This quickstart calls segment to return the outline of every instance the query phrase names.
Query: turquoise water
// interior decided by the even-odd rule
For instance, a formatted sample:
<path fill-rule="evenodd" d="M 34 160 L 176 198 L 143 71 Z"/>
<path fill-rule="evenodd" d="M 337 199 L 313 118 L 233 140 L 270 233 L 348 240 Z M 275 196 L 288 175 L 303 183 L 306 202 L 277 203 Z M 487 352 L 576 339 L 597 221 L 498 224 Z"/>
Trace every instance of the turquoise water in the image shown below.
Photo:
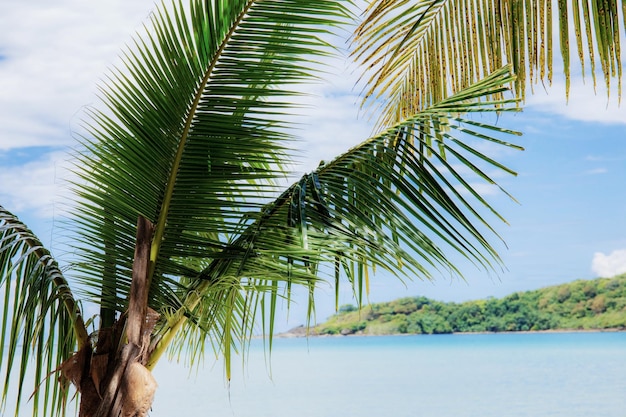
<path fill-rule="evenodd" d="M 498 334 L 374 337 L 349 337 L 276 340 L 269 369 L 260 341 L 253 342 L 245 370 L 236 366 L 230 388 L 225 387 L 221 365 L 204 366 L 197 374 L 174 364 L 160 363 L 155 372 L 159 385 L 151 417 L 181 416 L 290 417 L 338 417 L 349 416 L 372 417 L 392 416 L 447 417 L 543 416 L 560 417 L 626 417 L 626 333 L 550 333 L 546 334 Z"/>

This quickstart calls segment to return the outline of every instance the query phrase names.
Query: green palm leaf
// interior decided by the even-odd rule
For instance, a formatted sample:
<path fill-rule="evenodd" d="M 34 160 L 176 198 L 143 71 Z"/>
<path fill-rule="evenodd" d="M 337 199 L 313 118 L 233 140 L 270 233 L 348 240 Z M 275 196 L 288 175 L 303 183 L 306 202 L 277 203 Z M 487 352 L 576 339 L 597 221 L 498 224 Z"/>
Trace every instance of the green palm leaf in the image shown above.
<path fill-rule="evenodd" d="M 292 92 L 288 86 L 312 77 L 305 60 L 326 54 L 329 48 L 318 36 L 349 17 L 344 4 L 332 1 L 311 2 L 291 0 L 264 1 L 193 1 L 188 9 L 179 4 L 172 11 L 162 8 L 152 19 L 152 30 L 136 41 L 136 48 L 126 54 L 126 68 L 115 71 L 102 92 L 108 111 L 93 111 L 89 125 L 93 138 L 86 138 L 77 163 L 82 182 L 76 184 L 77 193 L 84 202 L 77 211 L 75 219 L 79 227 L 78 249 L 83 260 L 78 265 L 79 277 L 86 286 L 89 296 L 101 298 L 106 311 L 124 312 L 128 293 L 136 217 L 142 214 L 156 224 L 151 257 L 153 272 L 153 308 L 180 307 L 179 288 L 185 285 L 175 277 L 197 276 L 198 272 L 180 259 L 199 257 L 209 260 L 222 254 L 229 240 L 236 235 L 250 210 L 256 210 L 277 193 L 272 180 L 285 175 L 281 164 L 287 153 L 287 124 L 282 120 Z"/>
<path fill-rule="evenodd" d="M 53 374 L 64 360 L 68 358 L 77 344 L 80 348 L 89 342 L 86 328 L 69 286 L 56 262 L 34 234 L 11 213 L 0 205 L 0 287 L 3 291 L 3 307 L 0 311 L 0 364 L 5 371 L 2 404 L 6 401 L 12 378 L 17 378 L 16 410 L 25 395 L 33 394 L 34 415 L 60 412 L 68 394 L 68 382 Z M 29 392 L 24 392 L 25 376 L 34 371 L 35 383 L 43 382 L 43 390 L 36 386 L 31 387 Z M 42 408 L 38 405 L 43 397 Z"/>
<path fill-rule="evenodd" d="M 527 88 L 540 81 L 553 82 L 553 53 L 557 48 L 553 43 L 553 14 L 558 15 L 558 38 L 566 84 L 566 95 L 569 90 L 572 48 L 570 44 L 570 33 L 574 33 L 578 57 L 585 75 L 585 62 L 591 62 L 591 73 L 595 87 L 597 71 L 595 65 L 598 61 L 608 94 L 611 89 L 611 79 L 617 78 L 617 91 L 621 97 L 622 58 L 620 40 L 620 27 L 624 29 L 624 9 L 619 9 L 617 0 L 577 0 L 573 2 L 544 0 L 508 0 L 501 2 L 486 0 L 429 0 L 416 2 L 378 0 L 371 2 L 355 38 L 357 59 L 370 68 L 365 89 L 365 99 L 380 106 L 376 100 L 384 99 L 380 125 L 388 126 L 460 90 L 506 64 L 511 64 L 517 77 L 514 86 L 517 97 L 524 98 Z"/>
<path fill-rule="evenodd" d="M 259 212 L 254 223 L 248 225 L 237 239 L 191 283 L 184 305 L 160 327 L 154 340 L 156 349 L 153 362 L 170 343 L 178 353 L 206 338 L 225 342 L 214 347 L 226 357 L 227 377 L 231 351 L 243 348 L 256 322 L 257 313 L 261 314 L 265 334 L 271 339 L 278 299 L 290 299 L 289 289 L 293 285 L 303 285 L 313 290 L 319 281 L 331 279 L 342 270 L 352 286 L 359 304 L 367 291 L 370 270 L 381 269 L 399 277 L 435 278 L 435 271 L 462 275 L 450 260 L 451 250 L 487 269 L 492 269 L 500 263 L 497 253 L 475 224 L 494 234 L 479 206 L 504 220 L 461 175 L 457 164 L 470 169 L 489 184 L 496 184 L 479 166 L 484 164 L 514 173 L 473 148 L 470 138 L 490 141 L 506 147 L 520 148 L 493 136 L 513 132 L 457 115 L 462 114 L 493 112 L 496 103 L 483 99 L 504 91 L 502 86 L 513 80 L 508 66 L 486 79 L 368 140 L 302 178 Z M 518 111 L 515 99 L 498 102 L 501 111 Z M 432 158 L 422 157 L 428 152 Z"/>
<path fill-rule="evenodd" d="M 151 281 L 150 306 L 167 318 L 170 313 L 184 309 L 184 315 L 230 347 L 231 329 L 251 333 L 251 328 L 237 323 L 235 318 L 246 314 L 250 299 L 240 299 L 235 282 L 217 272 L 219 279 L 204 296 L 214 298 L 221 309 L 206 309 L 192 300 L 198 296 L 189 286 L 215 260 L 236 260 L 247 256 L 248 250 L 233 244 L 265 205 L 278 194 L 274 181 L 287 175 L 282 165 L 288 160 L 290 133 L 287 118 L 294 85 L 313 78 L 309 62 L 333 51 L 321 37 L 349 18 L 349 2 L 288 0 L 191 2 L 189 8 L 177 3 L 172 9 L 162 8 L 152 18 L 152 26 L 125 56 L 125 67 L 112 72 L 102 94 L 107 110 L 93 110 L 87 123 L 91 136 L 85 138 L 76 162 L 80 180 L 74 186 L 81 202 L 69 227 L 70 234 L 77 230 L 76 249 L 79 259 L 74 270 L 88 297 L 100 303 L 102 328 L 110 327 L 127 306 L 134 249 L 135 221 L 140 214 L 156 224 L 151 253 Z M 241 314 L 226 314 L 230 309 Z"/>

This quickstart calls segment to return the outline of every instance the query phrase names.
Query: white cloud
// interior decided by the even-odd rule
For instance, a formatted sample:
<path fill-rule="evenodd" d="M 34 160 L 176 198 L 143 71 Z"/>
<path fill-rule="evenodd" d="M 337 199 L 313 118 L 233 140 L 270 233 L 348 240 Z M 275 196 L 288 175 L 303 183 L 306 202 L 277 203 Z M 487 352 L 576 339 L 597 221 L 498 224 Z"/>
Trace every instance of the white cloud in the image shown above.
<path fill-rule="evenodd" d="M 615 250 L 607 255 L 597 252 L 593 255 L 591 271 L 601 277 L 611 277 L 626 272 L 626 249 L 621 249 L 619 250 Z"/>
<path fill-rule="evenodd" d="M 596 86 L 590 73 L 590 63 L 588 58 L 585 59 L 585 77 L 582 76 L 582 71 L 578 58 L 572 57 L 569 96 L 566 100 L 565 85 L 565 77 L 563 71 L 563 64 L 557 51 L 555 48 L 554 71 L 554 76 L 551 86 L 546 80 L 545 85 L 539 84 L 534 84 L 532 94 L 528 95 L 524 107 L 530 110 L 538 110 L 550 114 L 557 114 L 572 120 L 610 124 L 617 124 L 626 125 L 626 107 L 622 101 L 621 105 L 618 90 L 618 79 L 614 77 L 610 79 L 609 95 L 605 84 L 599 62 L 596 61 Z M 620 31 L 620 45 L 626 44 L 626 37 L 623 31 Z M 575 45 L 574 31 L 570 31 L 570 44 Z M 622 57 L 622 66 L 626 65 L 626 61 Z"/>
<path fill-rule="evenodd" d="M 4 185 L 0 191 L 0 202 L 10 211 L 18 214 L 27 210 L 32 210 L 39 218 L 53 218 L 52 214 L 59 214 L 68 208 L 60 203 L 59 199 L 69 195 L 67 186 L 68 170 L 68 155 L 64 152 L 58 151 L 43 155 L 39 158 L 23 165 L 8 167 L 0 167 L 0 183 Z"/>
<path fill-rule="evenodd" d="M 123 0 L 112 0 L 105 2 L 86 2 L 78 0 L 65 0 L 53 2 L 35 0 L 26 2 L 0 2 L 0 50 L 4 58 L 0 64 L 0 150 L 34 146 L 57 146 L 73 143 L 70 132 L 78 124 L 77 115 L 82 107 L 95 101 L 96 85 L 108 66 L 114 62 L 124 44 L 135 30 L 147 17 L 154 4 L 153 0 L 127 2 Z"/>
<path fill-rule="evenodd" d="M 608 173 L 608 169 L 604 168 L 594 168 L 596 169 L 592 169 L 585 172 L 585 174 L 590 175 L 599 175 Z"/>
<path fill-rule="evenodd" d="M 78 130 L 81 108 L 96 101 L 97 85 L 109 66 L 114 63 L 131 34 L 146 20 L 154 4 L 154 0 L 91 2 L 76 0 L 63 0 L 52 2 L 35 0 L 26 2 L 0 2 L 0 53 L 3 58 L 0 63 L 0 151 L 38 146 L 56 148 L 74 143 L 72 132 Z M 62 179 L 65 175 L 68 155 L 64 152 L 57 151 L 46 155 L 38 155 L 25 164 L 17 166 L 0 166 L 0 203 L 17 214 L 32 210 L 37 217 L 49 218 L 63 210 L 63 206 L 57 203 L 67 192 Z"/>
<path fill-rule="evenodd" d="M 472 188 L 480 195 L 483 197 L 494 196 L 498 196 L 502 195 L 502 190 L 496 185 L 485 183 L 471 183 Z M 463 194 L 467 195 L 470 193 L 464 189 L 461 190 Z"/>
<path fill-rule="evenodd" d="M 599 87 L 595 93 L 590 78 L 583 82 L 582 78 L 576 76 L 572 78 L 569 100 L 566 100 L 564 80 L 559 79 L 554 81 L 553 85 L 546 92 L 540 87 L 535 86 L 535 93 L 528 98 L 524 107 L 530 110 L 538 110 L 550 114 L 558 114 L 570 119 L 591 122 L 618 124 L 626 124 L 626 105 L 619 103 L 616 88 L 611 91 L 611 95 L 607 98 L 606 90 Z"/>
<path fill-rule="evenodd" d="M 314 169 L 321 160 L 329 161 L 335 157 L 347 151 L 352 147 L 367 139 L 372 135 L 373 125 L 364 120 L 358 118 L 358 98 L 356 94 L 348 89 L 339 87 L 331 81 L 323 86 L 313 95 L 305 98 L 307 107 L 295 121 L 302 124 L 300 130 L 296 132 L 300 141 L 296 146 L 301 152 L 301 169 L 308 171 Z"/>
<path fill-rule="evenodd" d="M 82 108 L 97 102 L 97 86 L 110 67 L 117 63 L 124 47 L 148 20 L 149 14 L 154 8 L 154 0 L 127 1 L 123 0 L 112 0 L 102 3 L 94 3 L 77 0 L 62 0 L 50 3 L 43 0 L 24 2 L 0 2 L 0 53 L 4 58 L 0 63 L 0 151 L 33 146 L 63 146 L 73 144 L 71 132 L 79 129 Z M 358 109 L 356 95 L 352 90 L 357 78 L 339 62 L 334 62 L 338 73 L 329 72 L 324 86 L 307 87 L 319 96 L 306 100 L 316 111 L 308 110 L 305 114 L 314 116 L 302 122 L 310 126 L 302 135 L 307 143 L 306 150 L 314 153 L 313 159 L 328 158 L 336 150 L 345 150 L 336 140 L 339 133 L 365 139 L 371 131 L 369 127 L 363 128 L 356 118 Z M 354 145 L 356 139 L 346 141 Z"/>

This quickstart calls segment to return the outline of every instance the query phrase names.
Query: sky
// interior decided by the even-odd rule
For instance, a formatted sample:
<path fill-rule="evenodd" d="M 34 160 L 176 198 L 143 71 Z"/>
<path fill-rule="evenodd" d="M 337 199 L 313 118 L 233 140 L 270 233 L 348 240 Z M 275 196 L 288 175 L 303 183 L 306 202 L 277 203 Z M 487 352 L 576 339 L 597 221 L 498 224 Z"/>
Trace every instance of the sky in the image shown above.
<path fill-rule="evenodd" d="M 500 297 L 514 292 L 626 272 L 626 194 L 623 189 L 626 178 L 626 102 L 619 106 L 615 89 L 608 97 L 600 82 L 596 94 L 591 82 L 574 75 L 569 102 L 565 100 L 563 77 L 557 73 L 552 87 L 534 86 L 535 93 L 525 103 L 523 113 L 502 115 L 497 124 L 525 133 L 513 140 L 526 149 L 522 152 L 493 150 L 494 156 L 519 173 L 517 177 L 495 174 L 503 187 L 516 198 L 517 202 L 487 186 L 481 191 L 505 217 L 509 224 L 493 223 L 505 244 L 495 241 L 506 267 L 497 273 L 487 273 L 463 262 L 459 263 L 465 280 L 443 276 L 432 282 L 416 280 L 404 283 L 384 275 L 372 277 L 370 301 L 374 302 L 409 296 L 423 295 L 443 301 L 461 301 L 493 296 Z M 154 3 L 150 0 L 90 2 L 71 0 L 15 2 L 0 0 L 0 188 L 0 203 L 27 223 L 52 250 L 62 252 L 56 237 L 58 220 L 65 210 L 68 194 L 63 181 L 68 179 L 69 154 L 75 141 L 85 107 L 97 103 L 97 86 L 109 67 L 119 63 L 120 52 L 147 19 Z M 298 119 L 307 125 L 300 133 L 301 164 L 295 168 L 301 172 L 314 168 L 320 160 L 328 160 L 368 137 L 373 124 L 358 111 L 358 90 L 354 89 L 357 71 L 338 59 L 324 81 L 305 87 L 312 95 L 305 101 L 311 107 Z M 324 285 L 318 293 L 317 319 L 321 321 L 333 313 L 334 289 Z M 284 328 L 302 323 L 304 303 L 298 303 L 278 328 Z M 353 303 L 349 289 L 343 286 L 340 303 Z"/>

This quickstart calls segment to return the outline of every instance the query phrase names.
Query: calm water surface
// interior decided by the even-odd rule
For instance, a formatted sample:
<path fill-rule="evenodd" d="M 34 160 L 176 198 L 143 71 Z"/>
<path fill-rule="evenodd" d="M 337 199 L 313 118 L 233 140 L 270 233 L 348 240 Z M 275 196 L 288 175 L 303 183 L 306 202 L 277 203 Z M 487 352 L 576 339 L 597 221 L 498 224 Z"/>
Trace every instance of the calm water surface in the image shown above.
<path fill-rule="evenodd" d="M 221 365 L 208 363 L 196 373 L 175 364 L 161 363 L 155 371 L 159 386 L 151 417 L 183 416 L 266 417 L 337 417 L 344 416 L 377 417 L 389 416 L 450 417 L 540 416 L 569 417 L 626 417 L 626 333 L 544 333 L 538 334 L 504 334 L 321 338 L 276 340 L 269 369 L 260 340 L 253 343 L 245 370 L 235 366 L 230 389 L 225 386 Z"/>

